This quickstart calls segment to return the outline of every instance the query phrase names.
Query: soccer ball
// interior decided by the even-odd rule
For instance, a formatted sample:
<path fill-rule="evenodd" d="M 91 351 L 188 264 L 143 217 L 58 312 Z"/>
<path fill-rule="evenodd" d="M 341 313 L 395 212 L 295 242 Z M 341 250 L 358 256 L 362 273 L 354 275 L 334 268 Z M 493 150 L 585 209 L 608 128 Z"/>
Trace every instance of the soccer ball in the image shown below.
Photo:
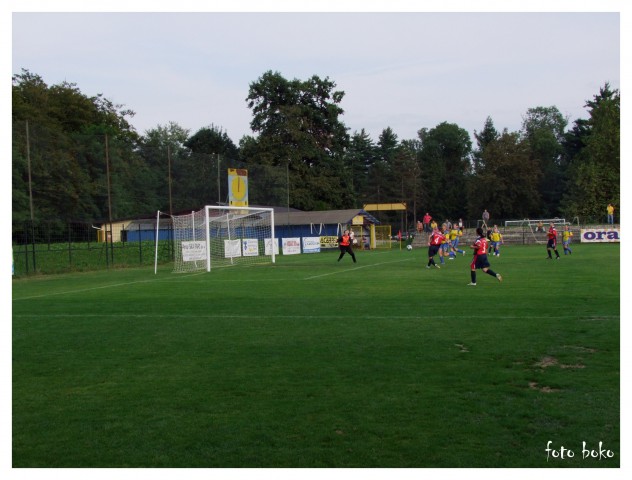
<path fill-rule="evenodd" d="M 411 246 L 410 244 L 406 246 L 407 250 L 409 250 L 409 251 L 413 249 L 412 244 Z"/>

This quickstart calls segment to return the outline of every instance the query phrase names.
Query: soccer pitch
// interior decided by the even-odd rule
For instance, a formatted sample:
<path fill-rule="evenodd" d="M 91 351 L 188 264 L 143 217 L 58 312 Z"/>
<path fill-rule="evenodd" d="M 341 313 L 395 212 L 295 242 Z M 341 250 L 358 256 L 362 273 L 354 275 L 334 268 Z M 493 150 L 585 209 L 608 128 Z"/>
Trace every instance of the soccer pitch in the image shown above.
<path fill-rule="evenodd" d="M 214 269 L 211 273 L 172 274 L 166 266 L 155 275 L 150 268 L 49 276 L 13 280 L 13 467 L 620 467 L 620 245 L 574 245 L 572 256 L 547 261 L 545 246 L 503 246 L 502 257 L 489 257 L 493 269 L 503 275 L 503 283 L 479 271 L 476 288 L 468 286 L 470 255 L 449 261 L 440 269 L 425 269 L 427 249 L 357 252 L 357 265 L 347 256 L 337 263 L 338 252 L 277 257 L 276 265 Z"/>

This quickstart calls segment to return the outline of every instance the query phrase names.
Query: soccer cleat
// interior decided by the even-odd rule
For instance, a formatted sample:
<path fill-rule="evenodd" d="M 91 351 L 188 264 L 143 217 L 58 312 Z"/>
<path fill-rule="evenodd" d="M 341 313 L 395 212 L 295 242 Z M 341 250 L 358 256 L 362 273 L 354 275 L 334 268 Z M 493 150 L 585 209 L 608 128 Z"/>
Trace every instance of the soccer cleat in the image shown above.
<path fill-rule="evenodd" d="M 467 284 L 467 286 L 477 286 L 477 284 L 475 283 L 470 282 L 472 283 Z"/>
<path fill-rule="evenodd" d="M 499 274 L 498 273 L 496 277 L 500 283 L 501 282 L 503 281 L 503 280 L 502 276 Z"/>
<path fill-rule="evenodd" d="M 560 257 L 558 256 L 557 255 L 556 260 L 560 260 Z"/>
<path fill-rule="evenodd" d="M 430 266 L 428 265 L 425 267 L 428 269 L 430 269 Z"/>
<path fill-rule="evenodd" d="M 433 265 L 438 269 L 442 268 L 438 265 L 436 264 L 435 264 Z"/>

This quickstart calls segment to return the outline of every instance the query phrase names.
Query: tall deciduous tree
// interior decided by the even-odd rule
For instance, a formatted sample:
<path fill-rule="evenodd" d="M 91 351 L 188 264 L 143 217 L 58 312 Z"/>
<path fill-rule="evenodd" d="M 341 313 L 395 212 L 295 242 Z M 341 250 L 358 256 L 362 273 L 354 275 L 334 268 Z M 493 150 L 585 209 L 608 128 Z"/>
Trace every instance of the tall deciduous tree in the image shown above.
<path fill-rule="evenodd" d="M 512 133 L 504 132 L 497 139 L 488 143 L 482 153 L 482 162 L 484 166 L 477 171 L 469 186 L 469 212 L 471 218 L 479 218 L 482 211 L 486 209 L 497 219 L 537 217 L 539 213 L 539 197 L 538 186 L 540 173 L 536 164 L 530 160 L 530 151 L 529 144 L 521 138 L 519 133 Z"/>
<path fill-rule="evenodd" d="M 600 219 L 604 219 L 606 206 L 609 202 L 619 207 L 620 201 L 620 94 L 618 90 L 613 90 L 607 82 L 595 97 L 586 103 L 589 113 L 588 122 L 577 121 L 573 130 L 575 134 L 575 151 L 580 150 L 570 159 L 569 176 L 569 187 L 564 200 L 564 213 L 569 216 L 579 216 Z M 577 144 L 584 144 L 582 149 L 577 148 Z"/>
<path fill-rule="evenodd" d="M 213 125 L 202 128 L 184 142 L 184 146 L 189 151 L 174 166 L 174 195 L 176 204 L 181 208 L 187 205 L 200 206 L 217 202 L 224 203 L 228 200 L 227 181 L 227 168 L 239 166 L 234 164 L 238 161 L 239 154 L 237 148 L 225 131 Z"/>
<path fill-rule="evenodd" d="M 158 125 L 144 133 L 139 150 L 141 155 L 145 160 L 148 170 L 145 180 L 146 184 L 144 196 L 148 211 L 161 210 L 165 212 L 173 213 L 175 207 L 180 206 L 180 208 L 192 207 L 194 205 L 174 205 L 175 197 L 174 186 L 174 176 L 176 169 L 187 158 L 189 150 L 184 145 L 189 136 L 189 130 L 182 127 L 174 122 L 170 122 L 166 125 Z M 187 194 L 183 192 L 183 196 Z"/>
<path fill-rule="evenodd" d="M 350 181 L 349 173 L 344 165 L 343 156 L 349 140 L 346 128 L 339 118 L 344 112 L 340 105 L 344 92 L 335 90 L 336 84 L 327 78 L 322 79 L 315 75 L 305 81 L 296 79 L 288 81 L 278 72 L 269 71 L 250 86 L 247 103 L 253 114 L 251 129 L 259 136 L 249 142 L 250 156 L 247 162 L 257 162 L 287 167 L 291 178 L 289 187 L 292 206 L 308 210 L 349 206 L 353 196 L 349 193 Z"/>
<path fill-rule="evenodd" d="M 455 124 L 444 122 L 432 129 L 428 130 L 423 129 L 418 132 L 422 144 L 421 151 L 421 169 L 423 173 L 423 188 L 427 192 L 428 205 L 423 209 L 434 212 L 435 219 L 443 217 L 452 219 L 462 217 L 467 205 L 466 178 L 471 169 L 470 157 L 472 144 L 469 133 Z"/>
<path fill-rule="evenodd" d="M 540 212 L 545 216 L 550 217 L 557 216 L 560 212 L 560 203 L 563 192 L 565 170 L 562 163 L 563 153 L 563 144 L 567 120 L 556 107 L 538 107 L 529 109 L 523 120 L 522 131 L 530 146 L 530 160 L 538 165 L 541 173 L 539 188 L 542 203 Z"/>
<path fill-rule="evenodd" d="M 102 95 L 87 97 L 81 93 L 75 84 L 65 82 L 49 87 L 39 76 L 24 70 L 13 78 L 13 123 L 14 127 L 13 170 L 13 188 L 17 193 L 13 207 L 14 219 L 29 218 L 31 214 L 26 209 L 24 192 L 28 190 L 28 178 L 27 151 L 30 158 L 34 213 L 36 219 L 50 218 L 84 220 L 109 217 L 110 196 L 113 214 L 124 215 L 131 209 L 139 165 L 134 152 L 139 137 L 126 119 L 135 113 L 114 104 Z M 105 137 L 112 141 L 112 175 L 120 181 L 108 192 L 106 175 L 107 159 L 105 144 Z M 27 121 L 29 136 L 27 144 Z"/>

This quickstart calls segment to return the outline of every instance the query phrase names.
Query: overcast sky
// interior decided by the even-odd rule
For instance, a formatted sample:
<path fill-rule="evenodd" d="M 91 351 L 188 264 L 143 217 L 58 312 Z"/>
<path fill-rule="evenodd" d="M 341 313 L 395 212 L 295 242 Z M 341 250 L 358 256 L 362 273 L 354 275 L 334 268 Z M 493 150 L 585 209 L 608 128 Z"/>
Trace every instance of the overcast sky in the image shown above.
<path fill-rule="evenodd" d="M 559 13 L 409 12 L 292 13 L 152 12 L 130 13 L 40 13 L 33 11 L 12 13 L 12 73 L 26 69 L 41 76 L 48 85 L 71 81 L 86 95 L 101 95 L 136 112 L 131 122 L 139 133 L 173 121 L 192 133 L 211 124 L 222 128 L 236 144 L 243 135 L 251 135 L 250 124 L 252 117 L 245 100 L 250 85 L 271 69 L 287 79 L 307 79 L 313 75 L 335 81 L 337 90 L 345 91 L 342 120 L 353 134 L 363 128 L 376 142 L 383 129 L 390 126 L 400 139 L 416 138 L 418 129 L 434 127 L 443 122 L 455 123 L 469 132 L 480 131 L 489 115 L 497 129 L 519 130 L 525 113 L 534 106 L 555 106 L 572 121 L 588 117 L 584 106 L 607 81 L 614 88 L 620 88 L 620 15 L 617 11 L 590 13 L 568 11 Z"/>

